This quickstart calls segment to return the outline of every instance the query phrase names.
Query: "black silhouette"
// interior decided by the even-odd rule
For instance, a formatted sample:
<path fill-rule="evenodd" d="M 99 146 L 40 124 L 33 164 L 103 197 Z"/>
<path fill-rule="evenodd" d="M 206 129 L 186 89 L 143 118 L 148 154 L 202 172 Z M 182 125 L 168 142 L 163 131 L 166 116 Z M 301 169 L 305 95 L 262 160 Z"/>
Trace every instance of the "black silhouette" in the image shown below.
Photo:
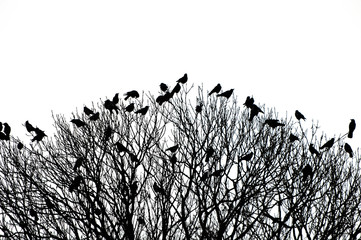
<path fill-rule="evenodd" d="M 302 169 L 303 177 L 303 181 L 306 181 L 308 176 L 310 176 L 311 181 L 313 177 L 313 172 L 312 167 L 308 164 Z"/>
<path fill-rule="evenodd" d="M 113 132 L 111 127 L 109 126 L 105 129 L 104 134 L 104 141 L 107 142 L 111 136 L 112 132 Z"/>
<path fill-rule="evenodd" d="M 306 119 L 302 113 L 300 113 L 297 109 L 295 112 L 295 116 L 297 119 L 298 120 L 302 119 L 305 120 L 306 120 Z"/>
<path fill-rule="evenodd" d="M 148 112 L 149 108 L 149 106 L 145 106 L 145 107 L 140 109 L 135 112 L 137 114 L 142 114 L 143 116 Z"/>
<path fill-rule="evenodd" d="M 54 207 L 54 205 L 48 197 L 45 197 L 45 202 L 48 209 L 53 209 Z"/>
<path fill-rule="evenodd" d="M 134 103 L 132 103 L 128 105 L 125 109 L 127 112 L 132 112 L 134 109 L 135 108 Z"/>
<path fill-rule="evenodd" d="M 351 159 L 353 156 L 353 151 L 351 147 L 348 143 L 345 143 L 344 148 L 345 150 L 349 155 Z"/>
<path fill-rule="evenodd" d="M 156 102 L 161 106 L 163 103 L 167 101 L 165 96 L 161 95 L 156 98 Z"/>
<path fill-rule="evenodd" d="M 118 104 L 119 102 L 119 93 L 116 93 L 112 100 L 113 104 Z"/>
<path fill-rule="evenodd" d="M 79 119 L 72 119 L 70 122 L 74 123 L 78 128 L 86 125 L 86 123 Z"/>
<path fill-rule="evenodd" d="M 6 135 L 2 132 L 0 132 L 0 140 L 5 140 L 9 141 L 10 139 L 11 138 L 7 135 Z"/>
<path fill-rule="evenodd" d="M 309 152 L 310 150 L 311 154 L 315 154 L 315 155 L 319 156 L 319 152 L 315 149 L 313 144 L 310 144 L 309 147 Z"/>
<path fill-rule="evenodd" d="M 2 124 L 4 125 L 4 132 L 6 136 L 10 136 L 11 128 L 7 123 Z"/>
<path fill-rule="evenodd" d="M 139 97 L 139 93 L 135 90 L 131 90 L 133 91 L 130 91 L 124 94 L 126 96 L 125 99 L 126 100 L 130 97 L 134 98 L 138 98 Z"/>
<path fill-rule="evenodd" d="M 175 153 L 177 151 L 179 146 L 178 147 L 178 143 L 177 145 L 171 147 L 165 150 L 168 151 L 172 151 L 170 152 Z"/>
<path fill-rule="evenodd" d="M 24 146 L 20 141 L 17 145 L 18 150 L 21 150 Z"/>
<path fill-rule="evenodd" d="M 168 90 L 168 86 L 166 84 L 162 83 L 160 85 L 160 89 L 164 92 L 166 92 Z"/>
<path fill-rule="evenodd" d="M 32 141 L 32 142 L 36 140 L 38 142 L 42 141 L 42 139 L 46 136 L 47 136 L 44 131 L 40 129 L 37 127 L 36 127 L 34 131 L 35 131 L 36 137 L 35 135 L 31 141 Z"/>
<path fill-rule="evenodd" d="M 30 216 L 34 217 L 34 220 L 37 221 L 38 221 L 38 216 L 36 211 L 35 211 L 32 207 L 29 211 Z"/>
<path fill-rule="evenodd" d="M 197 105 L 195 109 L 197 113 L 200 113 L 202 110 L 203 104 L 199 103 L 201 104 Z"/>
<path fill-rule="evenodd" d="M 228 100 L 229 98 L 232 94 L 234 90 L 235 89 L 231 89 L 229 90 L 228 90 L 220 94 L 217 94 L 217 97 L 226 97 Z"/>
<path fill-rule="evenodd" d="M 220 169 L 215 171 L 210 175 L 217 177 L 221 176 L 221 175 L 224 171 L 224 169 Z"/>
<path fill-rule="evenodd" d="M 210 92 L 208 95 L 210 96 L 211 94 L 215 93 L 219 93 L 220 92 L 222 87 L 220 87 L 222 86 L 218 83 Z"/>
<path fill-rule="evenodd" d="M 79 157 L 76 161 L 73 168 L 74 171 L 78 171 L 76 170 L 83 164 L 84 158 L 83 157 Z"/>
<path fill-rule="evenodd" d="M 158 186 L 156 182 L 155 183 L 154 181 L 153 188 L 156 193 L 160 193 L 162 195 L 166 195 L 166 191 L 160 186 Z"/>
<path fill-rule="evenodd" d="M 331 139 L 324 144 L 324 145 L 319 148 L 321 149 L 328 148 L 328 149 L 332 147 L 334 143 L 334 138 Z"/>
<path fill-rule="evenodd" d="M 84 110 L 83 108 L 84 113 L 88 116 L 94 114 L 94 112 L 90 109 L 88 107 L 84 106 Z"/>
<path fill-rule="evenodd" d="M 117 114 L 119 109 L 114 103 L 108 99 L 104 102 L 104 107 L 108 110 L 109 110 L 112 115 L 112 113 L 114 109 Z"/>
<path fill-rule="evenodd" d="M 89 119 L 89 120 L 94 121 L 98 120 L 99 118 L 99 112 L 97 112 L 93 114 Z"/>
<path fill-rule="evenodd" d="M 246 100 L 243 105 L 248 108 L 252 108 L 254 104 L 254 98 L 249 96 L 247 96 Z"/>
<path fill-rule="evenodd" d="M 118 142 L 115 144 L 119 152 L 130 152 L 128 150 L 122 143 Z"/>
<path fill-rule="evenodd" d="M 175 154 L 173 154 L 169 160 L 172 164 L 175 164 L 177 162 L 177 158 Z"/>
<path fill-rule="evenodd" d="M 208 162 L 209 160 L 213 155 L 215 151 L 212 147 L 209 147 L 206 151 L 206 155 L 205 162 Z"/>
<path fill-rule="evenodd" d="M 257 105 L 253 104 L 251 110 L 250 114 L 250 118 L 249 121 L 253 121 L 253 118 L 259 114 L 260 112 L 263 113 L 264 113 Z"/>
<path fill-rule="evenodd" d="M 251 160 L 253 156 L 253 152 L 249 153 L 245 155 L 241 156 L 238 157 L 238 161 L 242 161 L 243 160 L 247 161 Z"/>
<path fill-rule="evenodd" d="M 185 73 L 183 77 L 182 77 L 178 80 L 176 81 L 179 83 L 185 84 L 187 81 L 188 80 L 187 73 Z"/>
<path fill-rule="evenodd" d="M 28 132 L 31 133 L 31 132 L 36 130 L 35 129 L 27 120 L 25 123 L 25 126 Z"/>
<path fill-rule="evenodd" d="M 179 93 L 181 89 L 181 87 L 179 83 L 178 82 L 171 92 L 172 97 L 175 93 Z"/>
<path fill-rule="evenodd" d="M 289 137 L 290 142 L 295 142 L 293 141 L 299 140 L 299 138 L 293 134 L 291 133 Z"/>
<path fill-rule="evenodd" d="M 265 122 L 265 124 L 269 125 L 270 127 L 275 128 L 279 126 L 285 126 L 285 124 L 279 122 L 279 120 L 275 119 L 267 119 Z"/>
<path fill-rule="evenodd" d="M 354 119 L 351 119 L 351 121 L 349 125 L 349 127 L 348 138 L 352 138 L 353 137 L 353 133 L 356 127 L 356 124 Z"/>
<path fill-rule="evenodd" d="M 80 175 L 76 176 L 69 187 L 69 192 L 74 192 L 72 191 L 77 190 L 80 185 L 80 184 L 83 179 L 84 178 Z"/>

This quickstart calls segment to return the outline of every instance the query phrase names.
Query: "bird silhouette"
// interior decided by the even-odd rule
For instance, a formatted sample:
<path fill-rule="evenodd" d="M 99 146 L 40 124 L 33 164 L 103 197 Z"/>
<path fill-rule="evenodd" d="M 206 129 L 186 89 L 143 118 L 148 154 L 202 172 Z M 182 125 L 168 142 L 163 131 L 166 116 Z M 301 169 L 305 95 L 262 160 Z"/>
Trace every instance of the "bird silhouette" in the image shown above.
<path fill-rule="evenodd" d="M 74 123 L 78 128 L 81 127 L 85 126 L 86 124 L 86 123 L 79 119 L 72 119 L 70 122 Z"/>
<path fill-rule="evenodd" d="M 10 136 L 11 128 L 7 123 L 3 123 L 4 129 L 4 131 L 5 135 Z"/>
<path fill-rule="evenodd" d="M 295 112 L 295 116 L 297 119 L 298 120 L 302 119 L 305 120 L 306 120 L 306 119 L 302 113 L 300 113 L 297 109 Z"/>
<path fill-rule="evenodd" d="M 36 130 L 35 129 L 27 120 L 25 123 L 25 126 L 28 132 L 31 133 L 31 132 Z"/>
<path fill-rule="evenodd" d="M 84 178 L 80 175 L 79 175 L 77 176 L 76 176 L 72 182 L 69 187 L 69 192 L 74 192 L 72 191 L 77 190 L 80 185 L 80 184 L 83 179 Z"/>
<path fill-rule="evenodd" d="M 265 124 L 269 125 L 270 127 L 275 128 L 279 126 L 285 126 L 285 124 L 279 122 L 279 120 L 275 119 L 267 119 L 266 121 L 265 119 Z"/>
<path fill-rule="evenodd" d="M 84 160 L 84 158 L 83 157 L 79 157 L 76 161 L 73 168 L 74 171 L 78 171 L 76 170 L 83 164 Z"/>
<path fill-rule="evenodd" d="M 201 113 L 203 105 L 201 102 L 200 104 L 196 106 L 195 111 L 196 109 L 196 113 Z"/>
<path fill-rule="evenodd" d="M 116 145 L 118 151 L 121 152 L 130 152 L 128 150 L 122 143 L 118 142 L 114 145 Z"/>
<path fill-rule="evenodd" d="M 0 140 L 5 140 L 9 141 L 10 139 L 11 138 L 7 135 L 6 135 L 2 132 L 0 132 Z"/>
<path fill-rule="evenodd" d="M 235 89 L 231 89 L 229 90 L 228 90 L 220 94 L 217 94 L 217 97 L 226 97 L 228 100 L 229 98 L 232 94 L 234 90 Z"/>
<path fill-rule="evenodd" d="M 306 181 L 308 176 L 310 176 L 311 180 L 312 180 L 313 176 L 313 172 L 312 167 L 308 164 L 302 169 L 303 177 L 303 181 Z"/>
<path fill-rule="evenodd" d="M 185 73 L 184 76 L 177 80 L 178 84 L 179 83 L 185 84 L 187 82 L 188 78 L 187 73 Z"/>
<path fill-rule="evenodd" d="M 94 121 L 98 120 L 99 118 L 99 112 L 97 112 L 93 114 L 89 119 L 89 120 Z"/>
<path fill-rule="evenodd" d="M 238 161 L 242 161 L 243 160 L 247 161 L 251 160 L 253 156 L 253 152 L 251 152 L 242 156 L 240 156 L 238 157 Z"/>
<path fill-rule="evenodd" d="M 212 157 L 215 152 L 215 150 L 210 146 L 206 151 L 206 155 L 205 162 L 208 162 L 211 157 Z"/>
<path fill-rule="evenodd" d="M 84 106 L 84 110 L 83 108 L 84 113 L 88 116 L 94 114 L 94 112 L 86 106 Z"/>
<path fill-rule="evenodd" d="M 135 112 L 137 114 L 142 114 L 143 116 L 148 112 L 149 108 L 149 106 L 146 106 L 140 109 Z"/>
<path fill-rule="evenodd" d="M 17 145 L 18 150 L 21 150 L 24 146 L 20 141 Z"/>
<path fill-rule="evenodd" d="M 253 97 L 247 96 L 246 100 L 243 105 L 246 107 L 251 109 L 253 107 L 254 103 L 254 98 Z"/>
<path fill-rule="evenodd" d="M 293 134 L 291 133 L 289 137 L 290 142 L 295 142 L 293 141 L 299 140 L 299 138 Z"/>
<path fill-rule="evenodd" d="M 175 153 L 178 149 L 179 146 L 177 145 L 179 144 L 175 145 L 165 150 L 168 151 L 172 151 L 170 152 Z"/>
<path fill-rule="evenodd" d="M 351 147 L 348 143 L 345 143 L 344 148 L 345 150 L 349 155 L 351 159 L 353 156 L 353 151 Z"/>
<path fill-rule="evenodd" d="M 39 142 L 42 141 L 45 136 L 47 136 L 44 131 L 40 129 L 37 127 L 36 126 L 35 131 L 34 129 L 36 135 L 35 135 L 31 141 L 33 142 L 35 141 Z"/>
<path fill-rule="evenodd" d="M 325 144 L 320 147 L 320 149 L 328 148 L 329 149 L 333 146 L 334 142 L 335 139 L 333 138 L 331 139 L 325 143 Z"/>
<path fill-rule="evenodd" d="M 104 106 L 108 111 L 109 109 L 110 114 L 114 113 L 113 112 L 114 109 L 117 114 L 119 109 L 118 106 L 115 105 L 111 100 L 107 99 L 106 101 L 105 99 Z"/>
<path fill-rule="evenodd" d="M 168 90 L 168 86 L 166 84 L 162 83 L 161 82 L 160 87 L 161 91 L 166 92 Z"/>
<path fill-rule="evenodd" d="M 249 121 L 253 121 L 253 118 L 256 116 L 260 113 L 264 113 L 257 105 L 253 104 L 250 112 L 250 117 Z"/>
<path fill-rule="evenodd" d="M 222 87 L 221 86 L 219 83 L 210 91 L 211 92 L 207 95 L 209 96 L 213 94 L 214 93 L 219 93 L 220 92 Z"/>
<path fill-rule="evenodd" d="M 175 93 L 179 93 L 181 89 L 181 87 L 179 83 L 178 82 L 171 92 L 172 97 Z"/>
<path fill-rule="evenodd" d="M 132 103 L 128 105 L 125 109 L 125 111 L 130 112 L 132 112 L 134 109 L 135 108 L 134 103 Z"/>
<path fill-rule="evenodd" d="M 158 186 L 156 182 L 154 182 L 153 187 L 153 188 L 156 193 L 160 193 L 162 195 L 166 195 L 166 192 L 164 188 L 160 186 Z"/>
<path fill-rule="evenodd" d="M 311 154 L 315 154 L 315 155 L 319 156 L 319 152 L 315 149 L 313 144 L 310 144 L 309 147 L 309 152 L 310 150 Z"/>
<path fill-rule="evenodd" d="M 354 119 L 351 119 L 351 123 L 350 121 L 349 126 L 348 138 L 352 138 L 353 137 L 353 133 L 356 127 L 356 124 Z"/>
<path fill-rule="evenodd" d="M 156 98 L 156 102 L 161 106 L 163 103 L 167 101 L 164 95 L 161 95 Z"/>
<path fill-rule="evenodd" d="M 133 91 L 130 91 L 124 94 L 126 96 L 125 99 L 126 100 L 131 97 L 134 98 L 138 98 L 139 97 L 139 93 L 135 90 L 131 90 Z"/>
<path fill-rule="evenodd" d="M 112 100 L 113 104 L 118 104 L 119 102 L 119 93 L 116 93 Z"/>

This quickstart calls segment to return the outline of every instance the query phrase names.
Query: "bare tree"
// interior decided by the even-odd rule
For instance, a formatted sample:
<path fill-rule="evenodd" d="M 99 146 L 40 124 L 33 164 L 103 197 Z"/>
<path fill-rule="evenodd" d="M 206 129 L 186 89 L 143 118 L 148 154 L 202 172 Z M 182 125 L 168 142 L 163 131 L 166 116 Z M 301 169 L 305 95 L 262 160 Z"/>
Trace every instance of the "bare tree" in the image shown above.
<path fill-rule="evenodd" d="M 162 93 L 157 99 L 150 94 L 119 101 L 118 94 L 111 100 L 105 100 L 83 112 L 75 112 L 70 120 L 63 115 L 54 115 L 55 135 L 46 138 L 40 129 L 29 131 L 29 140 L 22 141 L 11 136 L 0 141 L 0 236 L 5 239 L 218 239 L 357 239 L 361 236 L 360 191 L 361 181 L 360 158 L 357 151 L 352 155 L 349 146 L 345 149 L 346 134 L 334 138 L 334 143 L 318 149 L 332 138 L 319 133 L 317 123 L 307 130 L 303 126 L 304 122 L 292 117 L 280 118 L 274 110 L 255 105 L 253 99 L 242 106 L 234 94 L 224 97 L 208 94 L 199 86 L 197 94 L 191 92 L 194 88 L 182 83 L 180 91 Z M 319 154 L 313 154 L 310 150 L 311 143 Z M 125 108 L 134 102 L 134 112 Z"/>

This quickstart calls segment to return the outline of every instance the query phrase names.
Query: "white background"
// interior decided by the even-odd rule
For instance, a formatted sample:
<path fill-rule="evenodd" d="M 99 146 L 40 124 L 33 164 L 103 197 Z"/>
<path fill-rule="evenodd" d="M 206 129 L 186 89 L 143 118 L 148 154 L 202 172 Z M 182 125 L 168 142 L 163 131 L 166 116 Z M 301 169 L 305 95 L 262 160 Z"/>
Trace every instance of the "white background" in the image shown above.
<path fill-rule="evenodd" d="M 306 116 L 308 125 L 314 118 L 329 137 L 347 132 L 350 118 L 355 118 L 358 125 L 355 132 L 355 138 L 346 140 L 354 147 L 360 146 L 361 123 L 360 90 L 359 84 L 361 77 L 361 1 L 355 0 L 249 1 L 95 1 L 8 0 L 0 0 L 0 121 L 10 123 L 16 136 L 25 135 L 23 124 L 27 120 L 48 132 L 53 132 L 51 113 L 64 113 L 70 117 L 71 112 L 104 98 L 111 97 L 118 91 L 121 95 L 132 89 L 150 91 L 156 95 L 160 81 L 171 85 L 186 72 L 189 77 L 189 84 L 199 85 L 203 83 L 205 89 L 210 90 L 219 82 L 224 89 L 235 88 L 235 93 L 242 104 L 247 95 L 253 95 L 257 104 L 275 107 L 280 117 L 293 114 L 297 108 Z M 25 143 L 31 139 L 25 137 Z"/>

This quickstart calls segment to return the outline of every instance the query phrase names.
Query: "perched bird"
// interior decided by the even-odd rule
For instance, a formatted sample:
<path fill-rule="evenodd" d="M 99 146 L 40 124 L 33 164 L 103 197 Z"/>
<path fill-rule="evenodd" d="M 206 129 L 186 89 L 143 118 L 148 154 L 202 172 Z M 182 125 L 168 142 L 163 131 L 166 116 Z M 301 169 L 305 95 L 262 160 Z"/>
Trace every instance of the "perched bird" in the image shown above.
<path fill-rule="evenodd" d="M 179 144 L 175 145 L 165 150 L 168 151 L 172 151 L 170 152 L 175 153 L 178 149 L 179 146 L 177 145 Z"/>
<path fill-rule="evenodd" d="M 0 140 L 8 140 L 6 141 L 10 140 L 10 138 L 7 134 L 6 136 L 3 132 L 0 132 Z"/>
<path fill-rule="evenodd" d="M 295 142 L 293 141 L 299 140 L 299 138 L 293 134 L 291 133 L 289 137 L 290 142 Z"/>
<path fill-rule="evenodd" d="M 79 175 L 77 176 L 76 176 L 72 182 L 69 187 L 69 192 L 74 192 L 72 191 L 77 190 L 80 185 L 80 184 L 83 179 L 84 178 L 80 175 Z"/>
<path fill-rule="evenodd" d="M 188 78 L 187 73 L 185 73 L 184 76 L 177 80 L 178 84 L 179 83 L 185 84 L 187 82 Z"/>
<path fill-rule="evenodd" d="M 135 112 L 137 114 L 142 114 L 143 116 L 148 112 L 149 108 L 149 106 L 145 106 L 145 107 L 140 109 Z"/>
<path fill-rule="evenodd" d="M 279 126 L 285 126 L 285 124 L 279 122 L 279 120 L 275 119 L 267 119 L 266 121 L 265 119 L 265 124 L 269 125 L 270 127 L 275 128 Z"/>
<path fill-rule="evenodd" d="M 303 181 L 306 181 L 308 176 L 310 176 L 311 180 L 312 180 L 313 176 L 313 172 L 312 167 L 308 164 L 302 169 L 303 177 Z"/>
<path fill-rule="evenodd" d="M 93 114 L 89 119 L 89 120 L 94 121 L 98 120 L 99 118 L 99 112 L 97 112 Z"/>
<path fill-rule="evenodd" d="M 156 182 L 154 182 L 153 187 L 153 188 L 156 193 L 160 193 L 162 195 L 166 195 L 166 192 L 164 188 L 160 186 L 158 186 Z"/>
<path fill-rule="evenodd" d="M 38 216 L 36 211 L 35 211 L 32 207 L 29 211 L 30 216 L 34 217 L 34 220 L 37 221 L 38 221 Z"/>
<path fill-rule="evenodd" d="M 324 144 L 324 145 L 319 148 L 321 149 L 328 148 L 328 149 L 332 147 L 334 143 L 334 138 L 331 139 Z"/>
<path fill-rule="evenodd" d="M 6 123 L 2 124 L 4 125 L 4 131 L 5 135 L 9 136 L 11 131 L 11 127 Z"/>
<path fill-rule="evenodd" d="M 84 113 L 88 116 L 94 114 L 94 112 L 90 109 L 88 107 L 84 106 L 84 110 L 83 108 Z"/>
<path fill-rule="evenodd" d="M 119 93 L 116 93 L 112 100 L 113 104 L 118 104 L 119 102 Z"/>
<path fill-rule="evenodd" d="M 131 90 L 133 91 L 130 91 L 124 94 L 126 96 L 125 99 L 126 100 L 130 97 L 134 98 L 138 98 L 139 97 L 139 93 L 135 90 Z"/>
<path fill-rule="evenodd" d="M 114 109 L 117 114 L 119 109 L 118 106 L 115 105 L 111 100 L 107 99 L 106 101 L 105 99 L 104 106 L 105 108 L 110 111 L 110 113 L 111 115 Z"/>
<path fill-rule="evenodd" d="M 211 146 L 206 150 L 206 155 L 205 162 L 208 162 L 209 160 L 213 155 L 215 151 Z"/>
<path fill-rule="evenodd" d="M 166 84 L 162 83 L 161 82 L 160 87 L 161 91 L 166 92 L 168 90 L 168 86 Z"/>
<path fill-rule="evenodd" d="M 295 116 L 297 119 L 298 120 L 302 119 L 305 120 L 306 120 L 306 119 L 302 113 L 300 113 L 297 109 L 295 112 Z"/>
<path fill-rule="evenodd" d="M 247 96 L 246 100 L 243 105 L 248 108 L 252 108 L 254 104 L 254 98 L 249 96 Z"/>
<path fill-rule="evenodd" d="M 311 154 L 315 154 L 315 155 L 319 156 L 319 152 L 314 148 L 314 144 L 310 144 L 309 147 L 309 152 L 310 150 Z"/>
<path fill-rule="evenodd" d="M 17 145 L 18 150 L 21 150 L 24 146 L 20 141 Z"/>
<path fill-rule="evenodd" d="M 79 119 L 72 119 L 70 122 L 74 123 L 78 128 L 86 125 L 86 123 Z"/>
<path fill-rule="evenodd" d="M 108 141 L 111 136 L 112 132 L 113 132 L 111 127 L 109 126 L 105 129 L 104 134 L 104 141 Z"/>
<path fill-rule="evenodd" d="M 200 104 L 196 106 L 195 111 L 196 109 L 196 113 L 200 113 L 202 110 L 203 105 L 201 102 Z"/>
<path fill-rule="evenodd" d="M 352 138 L 353 137 L 353 133 L 356 127 L 356 124 L 354 119 L 351 119 L 351 121 L 349 125 L 349 127 L 348 138 Z"/>
<path fill-rule="evenodd" d="M 27 120 L 25 123 L 25 126 L 28 132 L 31 133 L 31 132 L 36 130 L 35 129 Z"/>
<path fill-rule="evenodd" d="M 220 92 L 222 87 L 221 86 L 219 83 L 210 91 L 211 92 L 207 95 L 209 96 L 214 93 L 219 93 Z"/>
<path fill-rule="evenodd" d="M 250 117 L 249 121 L 253 121 L 253 118 L 259 114 L 260 112 L 263 113 L 264 113 L 257 105 L 253 104 L 250 112 Z"/>
<path fill-rule="evenodd" d="M 344 148 L 345 150 L 349 155 L 351 159 L 353 156 L 353 151 L 351 147 L 348 143 L 345 143 Z"/>
<path fill-rule="evenodd" d="M 132 103 L 128 105 L 125 109 L 127 112 L 132 112 L 134 109 L 135 108 L 134 103 Z"/>
<path fill-rule="evenodd" d="M 245 155 L 241 156 L 238 157 L 238 161 L 242 161 L 243 160 L 247 161 L 251 160 L 253 156 L 253 152 L 249 153 Z"/>
<path fill-rule="evenodd" d="M 31 141 L 32 141 L 32 142 L 36 140 L 38 142 L 42 141 L 42 139 L 46 136 L 47 136 L 44 131 L 40 129 L 37 127 L 36 127 L 34 131 L 35 131 L 36 137 L 35 135 Z"/>
<path fill-rule="evenodd" d="M 78 171 L 76 170 L 83 164 L 84 158 L 83 157 L 79 157 L 76 161 L 73 168 L 74 171 Z"/>
<path fill-rule="evenodd" d="M 229 90 L 228 90 L 220 94 L 217 94 L 217 97 L 222 97 L 220 96 L 225 97 L 228 99 L 229 99 L 229 98 L 232 94 L 234 90 L 235 89 L 231 89 Z"/>
<path fill-rule="evenodd" d="M 224 169 L 220 169 L 215 171 L 210 175 L 217 177 L 221 176 L 221 175 L 224 171 Z"/>
<path fill-rule="evenodd" d="M 179 93 L 181 89 L 181 87 L 179 83 L 177 83 L 175 87 L 172 89 L 171 93 L 172 97 L 175 93 Z"/>
<path fill-rule="evenodd" d="M 156 98 L 156 102 L 161 106 L 165 101 L 166 103 L 166 99 L 165 96 L 161 95 Z"/>
<path fill-rule="evenodd" d="M 118 142 L 114 144 L 116 145 L 118 151 L 121 152 L 129 152 L 127 148 L 122 144 L 122 143 Z"/>

